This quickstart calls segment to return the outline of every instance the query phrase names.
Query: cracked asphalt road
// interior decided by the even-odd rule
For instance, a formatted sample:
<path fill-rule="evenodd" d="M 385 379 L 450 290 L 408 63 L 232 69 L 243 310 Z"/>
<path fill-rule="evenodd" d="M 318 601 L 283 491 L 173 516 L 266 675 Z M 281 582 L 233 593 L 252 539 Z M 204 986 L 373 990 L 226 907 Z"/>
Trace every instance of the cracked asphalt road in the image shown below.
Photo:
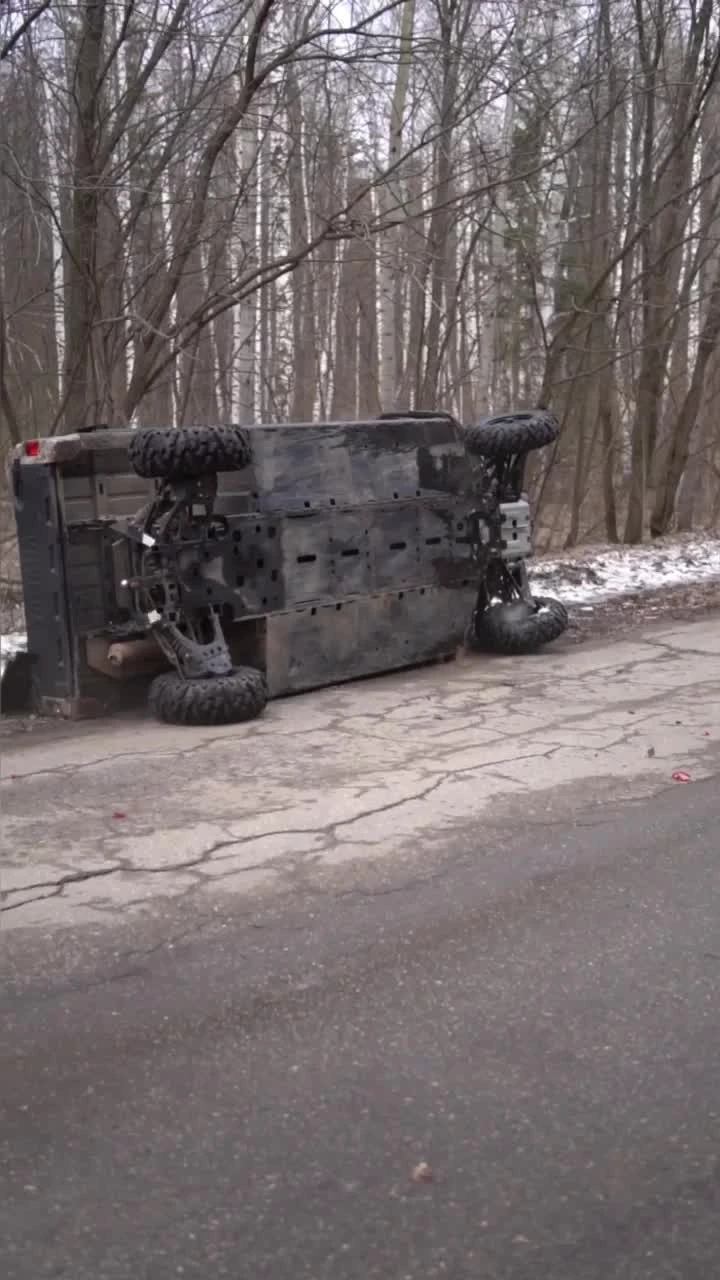
<path fill-rule="evenodd" d="M 250 725 L 182 730 L 131 718 L 4 738 L 2 753 L 3 854 L 0 913 L 4 929 L 107 923 L 131 908 L 151 908 L 162 898 L 208 902 L 233 894 L 296 886 L 332 869 L 348 873 L 354 864 L 412 864 L 418 849 L 442 846 L 449 827 L 488 813 L 516 809 L 520 794 L 531 811 L 535 792 L 572 784 L 588 794 L 636 795 L 666 784 L 674 768 L 690 768 L 696 780 L 712 770 L 720 720 L 720 630 L 713 620 L 682 627 L 659 628 L 629 642 L 575 649 L 558 647 L 519 661 L 477 658 L 271 703 L 265 716 Z"/>
<path fill-rule="evenodd" d="M 577 1280 L 708 1280 L 720 1252 L 719 895 L 720 634 L 715 623 L 652 630 L 633 642 L 553 652 L 520 662 L 474 660 L 272 704 L 265 719 L 237 729 L 181 732 L 130 720 L 12 737 L 3 745 L 3 991 L 0 997 L 0 1264 L 6 1280 L 168 1280 L 171 1276 L 412 1280 L 429 1277 Z M 414 1183 L 410 1171 L 427 1161 L 434 1180 Z M 691 786 L 671 782 L 676 768 L 689 770 Z"/>

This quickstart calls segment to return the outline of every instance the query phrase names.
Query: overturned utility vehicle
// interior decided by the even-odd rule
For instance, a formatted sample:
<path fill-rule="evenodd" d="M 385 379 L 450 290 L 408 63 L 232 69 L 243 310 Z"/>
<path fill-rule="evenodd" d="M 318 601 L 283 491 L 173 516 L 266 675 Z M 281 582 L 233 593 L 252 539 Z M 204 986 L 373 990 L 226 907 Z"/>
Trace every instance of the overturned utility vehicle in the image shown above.
<path fill-rule="evenodd" d="M 475 649 L 515 655 L 530 652 L 561 635 L 568 623 L 561 603 L 531 596 L 525 562 L 532 553 L 530 512 L 523 482 L 527 453 L 552 443 L 559 427 L 550 412 L 540 411 L 494 415 L 467 429 L 445 413 L 399 412 L 368 421 L 144 430 L 94 428 L 61 437 L 27 441 L 13 453 L 11 471 L 28 631 L 28 692 L 40 713 L 79 717 L 107 712 L 127 704 L 137 689 L 147 691 L 153 713 L 170 723 L 215 724 L 247 720 L 261 713 L 268 698 L 452 656 L 463 642 Z"/>

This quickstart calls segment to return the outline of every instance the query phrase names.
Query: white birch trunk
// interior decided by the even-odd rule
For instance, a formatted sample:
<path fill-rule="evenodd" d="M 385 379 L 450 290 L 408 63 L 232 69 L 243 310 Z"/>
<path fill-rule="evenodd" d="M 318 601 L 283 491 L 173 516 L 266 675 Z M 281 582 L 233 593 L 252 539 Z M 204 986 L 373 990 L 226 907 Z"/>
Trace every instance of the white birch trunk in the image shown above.
<path fill-rule="evenodd" d="M 209 393 L 213 423 L 222 422 L 222 399 L 219 385 L 221 380 L 219 374 L 221 363 L 221 355 L 217 339 L 217 324 L 214 318 L 209 321 L 209 351 L 214 368 L 209 379 Z M 200 255 L 203 281 L 206 295 L 210 295 L 211 290 L 210 273 L 210 251 L 208 243 L 200 243 Z"/>
<path fill-rule="evenodd" d="M 128 163 L 127 131 L 118 141 L 116 154 L 121 175 L 121 180 L 117 187 L 116 195 L 121 226 L 127 228 L 129 224 L 130 206 L 130 169 Z M 122 100 L 127 90 L 128 80 L 127 67 L 128 49 L 127 40 L 119 42 L 118 53 L 113 63 L 115 99 L 116 103 Z M 128 327 L 122 316 L 118 321 L 123 334 L 125 373 L 125 388 L 129 385 L 133 367 L 132 345 L 128 338 Z M 118 43 L 120 35 L 121 16 L 118 6 L 112 6 L 110 16 L 113 44 Z M 123 316 L 129 313 L 131 284 L 128 269 L 123 272 L 122 288 L 123 306 Z"/>
<path fill-rule="evenodd" d="M 240 198 L 231 233 L 230 260 L 234 277 L 241 280 L 257 261 L 257 183 L 259 164 L 259 120 L 256 111 L 247 112 L 237 131 L 234 142 L 236 149 L 236 168 Z M 257 300 L 254 292 L 238 302 L 233 309 L 231 391 L 232 420 L 239 423 L 252 423 L 255 417 L 256 348 L 257 342 Z"/>
<path fill-rule="evenodd" d="M 62 229 L 62 208 L 60 196 L 61 187 L 58 158 L 60 148 L 55 126 L 53 105 L 49 79 L 44 76 L 40 80 L 45 120 L 45 158 L 47 166 L 47 191 L 51 214 L 49 221 L 52 263 L 52 303 L 55 345 L 57 356 L 57 405 L 61 402 L 63 391 L 63 372 L 65 364 L 65 268 Z M 59 27 L 57 38 L 64 42 L 64 32 Z"/>
<path fill-rule="evenodd" d="M 163 242 L 166 261 L 171 261 L 173 253 L 172 196 L 170 188 L 170 180 L 169 171 L 167 167 L 162 172 L 160 183 L 161 196 L 160 201 L 160 208 L 163 230 Z M 168 375 L 171 379 L 171 391 L 172 419 L 171 426 L 177 429 L 181 408 L 180 404 L 181 394 L 179 384 L 179 365 L 181 356 L 169 366 Z M 177 318 L 177 300 L 175 294 L 171 301 L 168 314 L 168 321 L 171 332 L 175 325 Z"/>

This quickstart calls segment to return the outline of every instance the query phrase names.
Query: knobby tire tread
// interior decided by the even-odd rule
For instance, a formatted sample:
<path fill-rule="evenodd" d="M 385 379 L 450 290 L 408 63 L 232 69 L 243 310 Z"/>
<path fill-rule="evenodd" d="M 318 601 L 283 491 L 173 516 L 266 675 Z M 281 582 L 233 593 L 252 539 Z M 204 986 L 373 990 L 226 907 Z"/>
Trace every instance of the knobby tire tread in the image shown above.
<path fill-rule="evenodd" d="M 267 686 L 262 672 L 252 667 L 236 667 L 227 675 L 186 680 L 175 671 L 164 673 L 153 680 L 149 689 L 148 701 L 150 709 L 157 718 L 167 723 L 191 726 L 231 724 L 252 720 L 262 713 L 267 703 Z"/>
<path fill-rule="evenodd" d="M 541 449 L 554 442 L 559 433 L 559 423 L 553 414 L 545 410 L 536 410 L 493 415 L 485 418 L 479 423 L 465 429 L 465 446 L 469 453 L 493 460 Z"/>
<path fill-rule="evenodd" d="M 146 479 L 163 479 L 178 481 L 197 478 L 222 471 L 243 469 L 251 461 L 251 447 L 247 433 L 237 428 L 213 426 L 159 430 L 153 429 L 138 429 L 133 435 L 128 448 L 128 459 L 135 473 Z"/>
<path fill-rule="evenodd" d="M 563 634 L 567 628 L 569 620 L 566 608 L 560 601 L 551 598 L 537 597 L 534 602 L 534 608 L 529 608 L 526 617 L 518 617 L 514 606 L 509 607 L 501 603 L 488 606 L 477 618 L 470 647 L 476 650 L 508 656 L 534 653 Z"/>

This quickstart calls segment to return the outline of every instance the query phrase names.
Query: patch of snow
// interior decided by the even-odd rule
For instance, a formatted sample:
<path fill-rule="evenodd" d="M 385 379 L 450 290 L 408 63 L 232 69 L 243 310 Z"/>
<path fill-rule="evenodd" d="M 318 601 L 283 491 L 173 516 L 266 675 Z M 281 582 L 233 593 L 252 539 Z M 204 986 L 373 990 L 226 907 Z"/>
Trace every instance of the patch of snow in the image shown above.
<path fill-rule="evenodd" d="M 704 581 L 720 580 L 720 539 L 694 537 L 680 541 L 668 541 L 646 545 L 597 550 L 588 549 L 566 559 L 558 558 L 538 559 L 528 565 L 531 586 L 537 591 L 558 596 L 566 604 L 586 604 L 624 595 L 650 592 L 663 587 L 681 586 Z"/>
<path fill-rule="evenodd" d="M 10 633 L 0 636 L 0 675 L 1 675 L 9 658 L 15 653 L 26 649 L 27 645 L 27 638 L 25 634 L 21 633 Z"/>

